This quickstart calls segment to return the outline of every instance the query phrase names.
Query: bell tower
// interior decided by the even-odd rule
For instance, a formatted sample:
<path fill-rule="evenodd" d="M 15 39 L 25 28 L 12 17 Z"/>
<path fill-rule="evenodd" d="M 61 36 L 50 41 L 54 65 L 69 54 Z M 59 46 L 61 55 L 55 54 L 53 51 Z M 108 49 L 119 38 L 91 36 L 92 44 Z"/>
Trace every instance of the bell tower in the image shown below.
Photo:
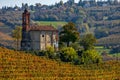
<path fill-rule="evenodd" d="M 27 9 L 25 9 L 22 15 L 22 37 L 21 46 L 21 50 L 29 50 L 30 48 L 30 37 L 29 33 L 30 27 L 30 14 Z"/>
<path fill-rule="evenodd" d="M 27 9 L 25 9 L 22 15 L 22 25 L 23 29 L 22 27 L 23 31 L 28 31 L 30 26 L 30 14 Z"/>

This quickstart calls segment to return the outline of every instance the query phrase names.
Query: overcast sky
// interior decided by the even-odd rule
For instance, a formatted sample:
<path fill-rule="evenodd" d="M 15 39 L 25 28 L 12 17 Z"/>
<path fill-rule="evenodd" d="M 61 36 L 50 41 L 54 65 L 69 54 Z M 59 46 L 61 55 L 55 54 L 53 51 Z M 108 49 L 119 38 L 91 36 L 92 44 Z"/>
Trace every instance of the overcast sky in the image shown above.
<path fill-rule="evenodd" d="M 49 5 L 57 3 L 55 2 L 60 2 L 60 0 L 0 0 L 0 8 L 3 6 L 10 6 L 11 7 L 16 5 L 21 6 L 23 2 L 24 3 L 28 3 L 29 5 L 33 4 L 34 5 L 36 3 L 46 4 Z M 69 1 L 67 0 L 61 0 L 64 2 Z M 80 0 L 75 0 L 75 2 L 78 2 Z"/>

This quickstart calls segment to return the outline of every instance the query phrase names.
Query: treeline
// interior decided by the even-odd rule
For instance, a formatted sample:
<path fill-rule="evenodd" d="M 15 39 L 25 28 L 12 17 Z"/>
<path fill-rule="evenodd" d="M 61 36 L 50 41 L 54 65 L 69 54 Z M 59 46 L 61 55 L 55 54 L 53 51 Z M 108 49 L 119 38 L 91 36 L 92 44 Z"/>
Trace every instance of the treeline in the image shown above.
<path fill-rule="evenodd" d="M 71 21 L 77 24 L 77 26 L 81 25 L 83 23 L 89 23 L 87 24 L 91 27 L 94 26 L 98 26 L 103 25 L 96 22 L 94 21 L 109 20 L 113 20 L 120 19 L 119 12 L 120 11 L 119 6 L 120 3 L 116 0 L 112 1 L 111 0 L 105 1 L 100 1 L 96 2 L 95 0 L 91 1 L 83 1 L 81 0 L 77 3 L 76 4 L 74 0 L 69 0 L 65 3 L 62 2 L 64 1 L 60 1 L 60 2 L 53 5 L 47 6 L 49 5 L 42 5 L 41 3 L 37 3 L 34 5 L 22 4 L 22 7 L 18 7 L 17 5 L 14 7 L 2 7 L 2 9 L 0 11 L 0 21 L 7 24 L 8 25 L 12 26 L 19 25 L 21 24 L 20 19 L 21 21 L 21 14 L 25 8 L 28 8 L 31 12 L 31 16 L 32 20 L 49 21 L 67 21 L 67 22 Z M 13 15 L 15 16 L 12 16 Z M 94 23 L 91 23 L 92 22 Z"/>

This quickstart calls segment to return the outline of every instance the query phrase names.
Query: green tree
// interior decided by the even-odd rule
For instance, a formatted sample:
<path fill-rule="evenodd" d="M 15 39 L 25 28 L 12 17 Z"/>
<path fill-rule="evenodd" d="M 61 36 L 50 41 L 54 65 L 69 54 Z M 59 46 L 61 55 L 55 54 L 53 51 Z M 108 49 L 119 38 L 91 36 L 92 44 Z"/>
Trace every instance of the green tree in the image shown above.
<path fill-rule="evenodd" d="M 64 5 L 63 1 L 62 0 L 58 3 L 61 5 Z"/>
<path fill-rule="evenodd" d="M 87 34 L 83 36 L 80 42 L 80 43 L 83 47 L 85 51 L 87 50 L 94 49 L 94 45 L 97 41 L 95 37 L 91 34 Z"/>
<path fill-rule="evenodd" d="M 65 47 L 61 49 L 60 53 L 60 57 L 62 61 L 70 62 L 71 61 L 75 61 L 73 60 L 78 59 L 78 56 L 75 50 L 71 47 Z"/>
<path fill-rule="evenodd" d="M 98 63 L 102 62 L 102 58 L 96 50 L 92 49 L 93 50 L 89 50 L 83 51 L 83 52 L 80 59 L 81 59 L 81 63 L 88 64 L 94 63 Z"/>
<path fill-rule="evenodd" d="M 22 27 L 16 27 L 12 32 L 12 36 L 15 40 L 17 45 L 16 49 L 17 48 L 18 51 L 19 47 L 19 43 L 21 39 L 22 35 Z"/>
<path fill-rule="evenodd" d="M 74 23 L 70 22 L 68 24 L 64 25 L 60 33 L 60 42 L 65 42 L 69 48 L 70 42 L 74 42 L 73 43 L 77 41 L 78 39 L 79 41 L 79 35 L 80 37 L 79 33 L 76 28 Z"/>

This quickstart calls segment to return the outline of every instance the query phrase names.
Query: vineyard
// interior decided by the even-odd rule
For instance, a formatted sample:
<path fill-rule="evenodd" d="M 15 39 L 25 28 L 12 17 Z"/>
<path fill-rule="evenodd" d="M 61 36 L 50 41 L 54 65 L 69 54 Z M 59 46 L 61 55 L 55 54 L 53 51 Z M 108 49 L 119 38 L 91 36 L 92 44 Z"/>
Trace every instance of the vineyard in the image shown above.
<path fill-rule="evenodd" d="M 100 39 L 98 39 L 98 44 L 101 45 L 106 45 L 104 44 L 108 45 L 106 44 L 112 45 L 116 45 L 114 44 L 119 45 L 120 43 L 120 34 L 115 34 L 117 35 L 111 35 L 107 37 L 104 37 Z"/>
<path fill-rule="evenodd" d="M 120 66 L 119 68 L 120 62 L 118 61 L 109 61 L 97 64 L 83 65 L 75 65 L 68 63 L 64 63 L 60 61 L 56 61 L 51 59 L 51 60 L 44 57 L 35 56 L 35 55 L 27 53 L 15 51 L 4 48 L 0 48 L 0 79 L 6 80 L 7 79 L 23 79 L 40 80 L 119 80 L 120 78 Z"/>

